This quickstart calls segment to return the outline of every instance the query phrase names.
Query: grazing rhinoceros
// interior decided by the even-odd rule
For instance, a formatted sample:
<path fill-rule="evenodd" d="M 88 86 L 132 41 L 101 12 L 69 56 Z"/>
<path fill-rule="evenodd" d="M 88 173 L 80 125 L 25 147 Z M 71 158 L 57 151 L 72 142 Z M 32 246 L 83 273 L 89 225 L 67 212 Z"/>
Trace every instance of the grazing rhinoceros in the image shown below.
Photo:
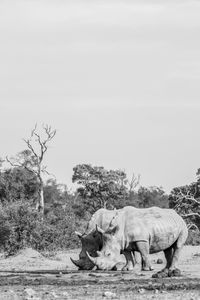
<path fill-rule="evenodd" d="M 176 276 L 180 274 L 180 270 L 178 270 L 176 265 L 179 258 L 180 252 L 187 238 L 188 232 L 186 224 L 182 218 L 174 210 L 155 207 L 140 209 L 130 207 L 126 207 L 122 210 L 117 212 L 115 216 L 112 220 L 109 227 L 106 231 L 99 229 L 101 231 L 103 240 L 103 245 L 102 250 L 97 252 L 98 256 L 96 257 L 92 257 L 87 253 L 88 257 L 99 269 L 108 270 L 114 267 L 117 263 L 119 254 L 122 250 L 129 251 L 136 250 L 140 252 L 144 264 L 143 269 L 148 271 L 150 267 L 149 258 L 149 253 L 155 253 L 160 251 L 164 251 L 167 263 L 165 268 L 152 277 L 156 277 Z"/>
<path fill-rule="evenodd" d="M 81 270 L 90 270 L 94 268 L 94 264 L 88 257 L 86 253 L 87 252 L 93 257 L 97 257 L 97 253 L 101 250 L 103 245 L 102 234 L 97 228 L 97 226 L 101 230 L 107 230 L 109 227 L 112 220 L 115 216 L 117 211 L 121 210 L 109 210 L 102 208 L 93 214 L 92 218 L 89 222 L 85 234 L 78 233 L 80 232 L 75 232 L 80 239 L 82 244 L 82 248 L 79 256 L 79 260 L 73 260 L 71 257 L 71 261 Z M 126 250 L 121 252 L 121 253 L 125 255 L 126 263 L 122 270 L 132 270 L 135 264 L 135 259 L 134 254 L 132 250 Z M 120 257 L 118 257 L 118 262 L 120 261 Z"/>

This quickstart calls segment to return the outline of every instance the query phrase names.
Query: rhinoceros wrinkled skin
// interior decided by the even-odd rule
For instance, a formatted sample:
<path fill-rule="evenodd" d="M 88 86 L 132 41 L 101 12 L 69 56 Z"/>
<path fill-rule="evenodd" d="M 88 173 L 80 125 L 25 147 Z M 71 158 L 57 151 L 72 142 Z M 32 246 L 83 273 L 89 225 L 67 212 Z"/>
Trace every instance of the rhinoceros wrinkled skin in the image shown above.
<path fill-rule="evenodd" d="M 109 210 L 102 208 L 94 213 L 91 219 L 88 224 L 87 228 L 84 234 L 76 232 L 77 235 L 80 239 L 82 244 L 82 248 L 79 256 L 79 260 L 73 260 L 71 257 L 71 261 L 81 270 L 90 270 L 94 268 L 94 264 L 87 256 L 86 252 L 88 252 L 91 257 L 98 257 L 97 253 L 102 249 L 103 243 L 101 230 L 107 230 L 109 227 L 112 220 L 115 216 L 117 212 L 122 210 Z M 122 270 L 130 270 L 134 268 L 135 262 L 134 254 L 132 250 L 127 251 L 120 252 L 125 255 L 126 263 Z M 118 255 L 118 263 L 120 259 Z M 100 229 L 97 229 L 97 225 L 98 227 Z M 115 270 L 115 265 L 114 268 Z"/>
<path fill-rule="evenodd" d="M 150 266 L 149 259 L 149 253 L 155 253 L 163 250 L 166 258 L 166 265 L 164 269 L 153 275 L 156 277 L 177 276 L 180 272 L 177 268 L 177 264 L 180 254 L 180 252 L 188 236 L 188 230 L 185 221 L 172 209 L 165 209 L 154 207 L 142 209 L 129 207 L 126 207 L 122 210 L 117 212 L 115 216 L 112 220 L 108 229 L 102 233 L 103 242 L 103 246 L 97 257 L 93 258 L 87 253 L 89 259 L 100 269 L 107 270 L 111 269 L 116 265 L 118 256 L 121 250 L 125 250 L 129 251 L 136 250 L 140 252 L 144 265 L 143 270 L 149 270 Z"/>

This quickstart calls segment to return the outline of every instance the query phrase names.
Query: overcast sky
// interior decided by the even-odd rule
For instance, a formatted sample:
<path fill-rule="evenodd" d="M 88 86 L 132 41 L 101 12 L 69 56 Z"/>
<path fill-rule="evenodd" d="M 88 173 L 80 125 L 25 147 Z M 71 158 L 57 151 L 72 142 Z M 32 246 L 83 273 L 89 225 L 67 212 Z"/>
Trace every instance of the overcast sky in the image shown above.
<path fill-rule="evenodd" d="M 54 173 L 58 181 L 71 187 L 72 168 L 78 163 L 90 163 L 94 165 L 101 165 L 108 169 L 124 169 L 130 177 L 133 172 L 141 175 L 141 184 L 147 186 L 162 186 L 168 192 L 175 186 L 188 184 L 195 180 L 195 174 L 200 165 L 200 19 L 200 2 L 192 0 L 184 1 L 164 0 L 122 0 L 81 1 L 71 0 L 18 0 L 0 2 L 0 120 L 1 138 L 0 157 L 7 155 L 14 155 L 26 147 L 22 139 L 28 137 L 35 124 L 49 123 L 57 130 L 57 134 L 51 145 L 46 160 L 50 172 Z"/>

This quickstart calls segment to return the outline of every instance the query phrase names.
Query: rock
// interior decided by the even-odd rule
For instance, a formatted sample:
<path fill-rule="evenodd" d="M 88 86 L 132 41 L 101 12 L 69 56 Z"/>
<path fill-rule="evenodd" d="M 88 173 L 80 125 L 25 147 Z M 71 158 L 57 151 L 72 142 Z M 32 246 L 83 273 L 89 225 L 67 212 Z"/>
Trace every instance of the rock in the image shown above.
<path fill-rule="evenodd" d="M 138 293 L 143 294 L 145 293 L 145 290 L 142 288 L 141 287 L 138 291 Z"/>
<path fill-rule="evenodd" d="M 40 298 L 38 297 L 36 297 L 36 292 L 31 288 L 27 288 L 24 290 L 27 295 L 25 297 L 26 300 L 40 300 Z"/>
<path fill-rule="evenodd" d="M 53 291 L 52 290 L 51 294 L 54 298 L 58 298 L 59 296 Z"/>
<path fill-rule="evenodd" d="M 25 291 L 29 297 L 34 297 L 36 293 L 32 288 L 27 288 L 23 291 Z"/>
<path fill-rule="evenodd" d="M 156 262 L 158 264 L 162 264 L 163 262 L 164 261 L 160 258 L 158 258 Z"/>
<path fill-rule="evenodd" d="M 170 277 L 177 277 L 181 276 L 181 271 L 177 268 L 173 270 L 169 270 L 168 275 Z"/>
<path fill-rule="evenodd" d="M 103 297 L 105 297 L 109 299 L 113 299 L 116 298 L 116 293 L 110 292 L 111 291 L 106 291 L 103 293 Z"/>
<path fill-rule="evenodd" d="M 152 278 L 165 278 L 169 276 L 168 274 L 168 270 L 162 270 L 152 275 Z"/>
<path fill-rule="evenodd" d="M 191 293 L 190 298 L 190 300 L 195 300 L 196 299 L 194 293 Z"/>

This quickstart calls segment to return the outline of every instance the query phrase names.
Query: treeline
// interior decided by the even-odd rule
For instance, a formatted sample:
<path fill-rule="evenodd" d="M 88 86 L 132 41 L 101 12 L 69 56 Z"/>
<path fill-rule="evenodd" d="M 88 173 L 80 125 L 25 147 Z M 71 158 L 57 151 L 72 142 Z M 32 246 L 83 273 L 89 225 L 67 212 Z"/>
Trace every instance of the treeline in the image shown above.
<path fill-rule="evenodd" d="M 74 234 L 75 230 L 83 231 L 87 222 L 95 211 L 102 207 L 109 209 L 120 208 L 126 205 L 132 205 L 136 207 L 146 207 L 154 205 L 164 207 L 168 207 L 168 197 L 164 192 L 162 188 L 154 187 L 147 188 L 143 187 L 136 188 L 140 180 L 134 176 L 129 182 L 124 171 L 116 170 L 107 170 L 102 167 L 98 167 L 84 164 L 75 166 L 72 180 L 76 183 L 78 187 L 76 191 L 72 192 L 68 190 L 66 185 L 57 183 L 56 179 L 52 178 L 48 179 L 43 185 L 44 203 L 44 211 L 37 211 L 36 205 L 40 196 L 37 176 L 33 173 L 29 172 L 26 168 L 13 166 L 8 168 L 1 168 L 0 173 L 0 242 L 1 248 L 9 254 L 14 253 L 24 247 L 32 247 L 40 251 L 48 250 L 52 251 L 77 246 L 79 242 Z"/>
<path fill-rule="evenodd" d="M 28 148 L 14 156 L 16 157 L 0 159 L 0 247 L 9 254 L 16 253 L 20 248 L 31 247 L 41 251 L 47 250 L 51 251 L 79 246 L 79 242 L 74 234 L 74 230 L 84 231 L 87 222 L 96 210 L 103 207 L 108 209 L 121 208 L 129 205 L 141 208 L 156 206 L 164 208 L 174 208 L 178 213 L 184 217 L 190 230 L 188 242 L 194 244 L 200 243 L 199 231 L 200 227 L 200 170 L 197 171 L 197 180 L 189 185 L 174 188 L 168 196 L 162 187 L 148 187 L 140 186 L 140 177 L 133 174 L 132 178 L 128 178 L 124 170 L 107 170 L 103 167 L 95 166 L 88 164 L 82 164 L 76 165 L 73 169 L 72 182 L 76 184 L 77 188 L 74 192 L 70 191 L 65 184 L 61 184 L 57 183 L 56 179 L 48 173 L 47 167 L 43 165 L 43 159 L 48 149 L 48 144 L 54 137 L 57 132 L 47 125 L 43 127 L 44 136 L 38 132 L 37 126 L 32 130 L 30 138 L 24 140 Z M 44 180 L 44 174 L 48 174 L 48 180 Z"/>
<path fill-rule="evenodd" d="M 200 228 L 199 207 L 200 191 L 198 181 L 187 186 L 174 188 L 168 196 L 161 187 L 147 187 L 139 186 L 139 177 L 133 176 L 129 181 L 125 172 L 120 170 L 107 170 L 102 167 L 92 166 L 88 164 L 74 166 L 72 181 L 77 184 L 77 189 L 73 192 L 69 191 L 66 185 L 60 184 L 53 178 L 48 179 L 43 186 L 44 190 L 44 212 L 40 212 L 35 208 L 39 198 L 37 177 L 24 168 L 12 167 L 0 170 L 0 240 L 1 248 L 9 254 L 14 253 L 20 249 L 28 246 L 41 251 L 47 250 L 52 251 L 78 246 L 79 242 L 74 234 L 74 230 L 84 231 L 87 222 L 95 211 L 103 206 L 108 209 L 119 208 L 129 205 L 142 208 L 153 206 L 157 206 L 165 208 L 172 207 L 185 217 L 191 232 L 189 239 L 190 244 L 199 244 L 199 234 L 195 231 Z"/>

